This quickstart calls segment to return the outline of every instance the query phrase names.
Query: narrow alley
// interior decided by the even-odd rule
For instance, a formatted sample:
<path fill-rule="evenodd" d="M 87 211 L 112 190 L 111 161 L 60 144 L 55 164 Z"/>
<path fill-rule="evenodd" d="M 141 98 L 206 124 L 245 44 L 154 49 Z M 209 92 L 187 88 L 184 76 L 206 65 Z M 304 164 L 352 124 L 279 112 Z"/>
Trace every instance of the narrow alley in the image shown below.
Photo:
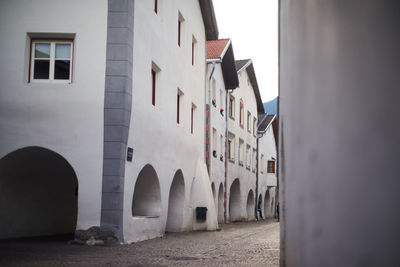
<path fill-rule="evenodd" d="M 31 239 L 0 242 L 0 266 L 150 266 L 279 266 L 279 224 L 274 219 L 260 222 L 253 222 L 235 223 L 222 225 L 220 231 L 209 232 L 199 231 L 201 232 L 168 233 L 162 238 L 153 239 L 129 245 L 101 246 L 68 245 L 68 237 Z"/>

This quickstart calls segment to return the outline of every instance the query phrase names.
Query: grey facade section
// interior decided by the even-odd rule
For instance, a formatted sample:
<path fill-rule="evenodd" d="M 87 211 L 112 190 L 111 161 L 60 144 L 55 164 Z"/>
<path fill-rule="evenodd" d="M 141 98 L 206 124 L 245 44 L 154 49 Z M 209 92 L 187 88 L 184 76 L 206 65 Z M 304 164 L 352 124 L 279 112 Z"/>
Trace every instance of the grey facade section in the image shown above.
<path fill-rule="evenodd" d="M 399 86 L 400 82 L 400 30 L 399 1 L 361 0 L 337 1 L 280 0 L 280 39 L 279 160 L 281 232 L 281 266 L 400 266 L 399 246 L 400 228 L 400 178 L 399 150 L 400 138 Z"/>
<path fill-rule="evenodd" d="M 134 0 L 108 0 L 107 44 L 104 112 L 104 144 L 103 167 L 102 199 L 101 218 L 101 227 L 112 229 L 121 242 L 123 239 L 123 202 L 125 170 L 127 143 L 130 124 L 132 99 L 132 71 L 133 49 L 133 30 Z"/>

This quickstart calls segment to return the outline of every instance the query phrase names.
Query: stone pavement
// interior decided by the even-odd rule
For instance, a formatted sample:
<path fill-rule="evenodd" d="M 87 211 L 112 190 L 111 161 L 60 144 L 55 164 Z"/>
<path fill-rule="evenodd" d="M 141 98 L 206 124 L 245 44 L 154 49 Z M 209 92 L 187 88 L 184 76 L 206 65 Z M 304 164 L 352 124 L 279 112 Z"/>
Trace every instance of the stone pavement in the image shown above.
<path fill-rule="evenodd" d="M 236 223 L 221 225 L 222 231 L 202 232 L 170 233 L 163 237 L 128 245 L 114 246 L 98 246 L 72 245 L 68 244 L 68 237 L 59 237 L 6 241 L 0 241 L 0 266 L 279 266 L 279 224 L 274 219 L 269 221 Z"/>

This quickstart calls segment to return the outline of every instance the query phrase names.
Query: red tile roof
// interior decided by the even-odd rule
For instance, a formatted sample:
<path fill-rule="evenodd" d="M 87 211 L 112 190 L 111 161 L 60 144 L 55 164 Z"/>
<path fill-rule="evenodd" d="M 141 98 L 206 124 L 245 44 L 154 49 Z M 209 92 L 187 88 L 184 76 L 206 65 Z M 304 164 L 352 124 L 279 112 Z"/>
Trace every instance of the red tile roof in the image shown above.
<path fill-rule="evenodd" d="M 226 47 L 230 40 L 231 39 L 218 39 L 220 40 L 215 40 L 207 41 L 206 43 L 207 59 L 211 59 L 220 58 Z"/>

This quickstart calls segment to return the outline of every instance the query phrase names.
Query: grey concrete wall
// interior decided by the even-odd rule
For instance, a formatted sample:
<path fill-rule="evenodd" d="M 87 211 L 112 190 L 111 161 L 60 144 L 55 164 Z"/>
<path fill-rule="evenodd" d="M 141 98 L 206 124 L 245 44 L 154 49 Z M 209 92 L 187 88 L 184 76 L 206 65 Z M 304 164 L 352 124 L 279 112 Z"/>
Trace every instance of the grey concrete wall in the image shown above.
<path fill-rule="evenodd" d="M 282 266 L 399 266 L 400 260 L 398 251 L 400 232 L 400 196 L 399 192 L 400 180 L 399 148 L 400 138 L 400 114 L 399 110 L 400 90 L 400 58 L 399 54 L 400 40 L 400 10 L 398 1 L 360 0 L 342 1 L 280 0 L 280 173 L 282 225 L 281 229 L 282 247 Z"/>
<path fill-rule="evenodd" d="M 127 144 L 131 116 L 132 96 L 132 71 L 133 49 L 133 28 L 134 0 L 108 0 L 107 42 L 106 71 L 104 109 L 104 151 L 102 197 L 101 226 L 113 229 L 120 240 L 122 240 L 123 201 Z"/>

